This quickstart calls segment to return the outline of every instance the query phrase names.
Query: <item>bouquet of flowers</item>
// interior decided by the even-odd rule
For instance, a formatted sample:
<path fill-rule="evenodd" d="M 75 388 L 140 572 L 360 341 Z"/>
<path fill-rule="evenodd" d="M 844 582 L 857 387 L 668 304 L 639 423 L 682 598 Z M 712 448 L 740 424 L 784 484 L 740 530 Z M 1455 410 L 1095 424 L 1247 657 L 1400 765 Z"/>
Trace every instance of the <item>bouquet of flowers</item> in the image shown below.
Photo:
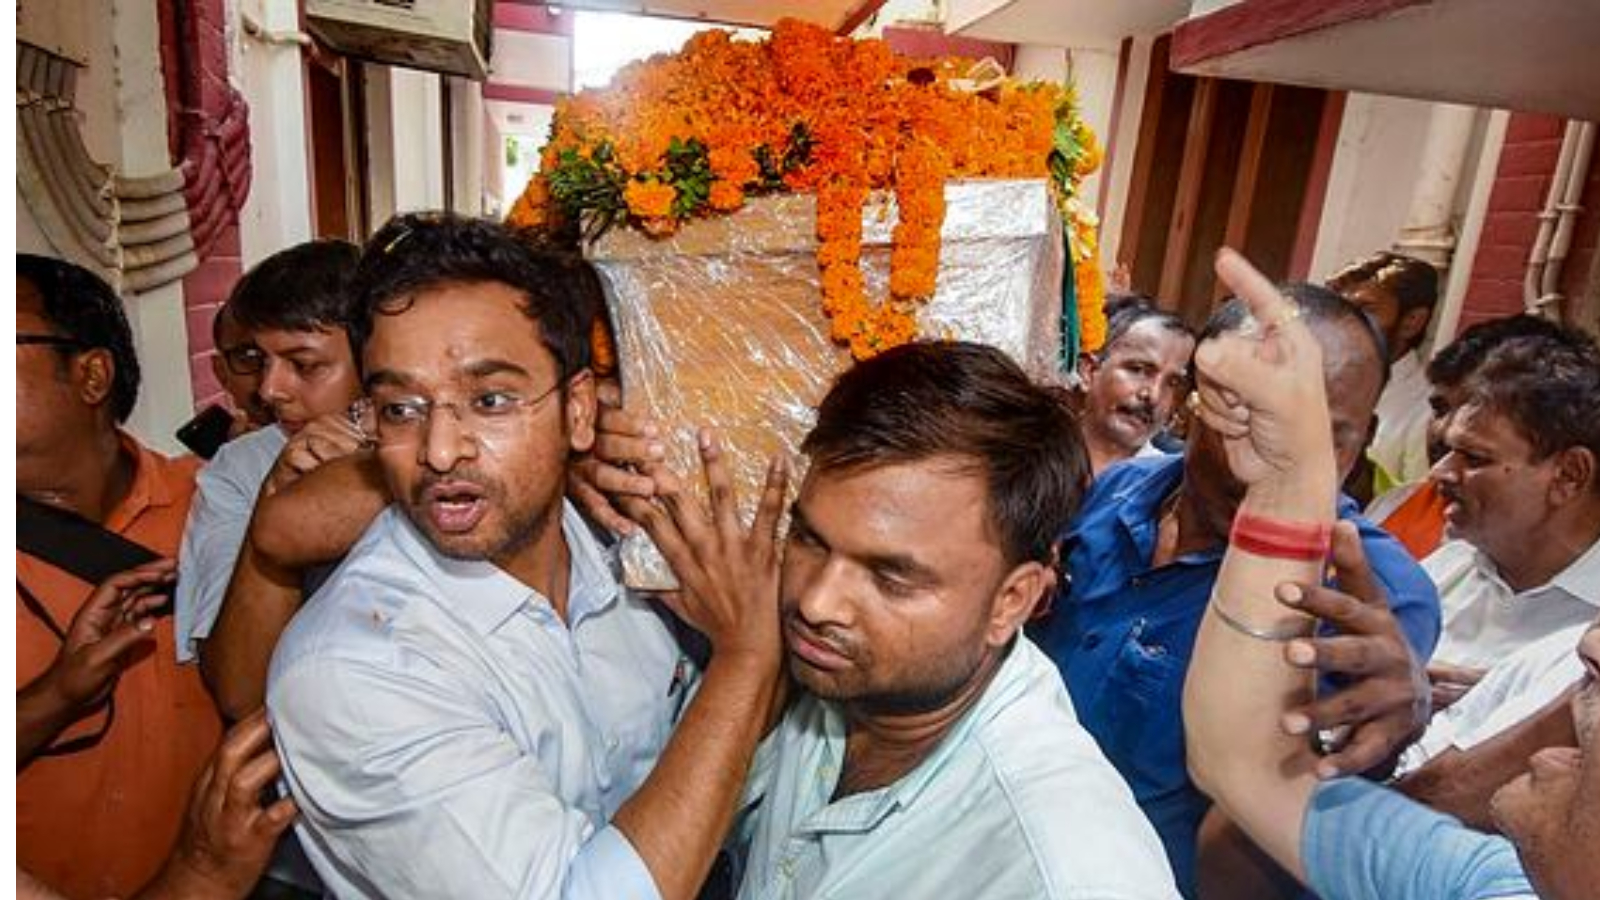
<path fill-rule="evenodd" d="M 1082 347 L 1094 350 L 1104 337 L 1103 278 L 1098 264 L 1094 215 L 1076 200 L 1080 180 L 1098 167 L 1102 151 L 1078 112 L 1069 86 L 1008 80 L 991 61 L 913 60 L 897 56 L 880 40 L 851 40 L 802 22 L 784 19 L 764 42 L 738 41 L 725 31 L 702 31 L 675 54 L 657 56 L 622 69 L 607 89 L 583 91 L 559 102 L 539 170 L 510 212 L 513 224 L 573 229 L 590 241 L 620 224 L 665 237 L 691 219 L 735 212 L 751 197 L 792 192 L 815 195 L 816 260 L 829 336 L 860 360 L 918 337 L 918 310 L 936 293 L 946 182 L 961 179 L 1048 179 L 1071 246 Z M 861 268 L 863 207 L 875 191 L 892 195 L 897 207 L 886 296 L 870 299 Z"/>

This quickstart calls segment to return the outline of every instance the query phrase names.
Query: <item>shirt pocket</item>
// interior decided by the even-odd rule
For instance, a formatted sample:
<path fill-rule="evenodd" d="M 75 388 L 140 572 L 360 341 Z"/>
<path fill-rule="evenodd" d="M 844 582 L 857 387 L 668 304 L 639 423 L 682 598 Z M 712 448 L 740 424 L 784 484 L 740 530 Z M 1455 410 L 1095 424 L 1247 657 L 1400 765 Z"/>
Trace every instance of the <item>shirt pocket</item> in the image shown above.
<path fill-rule="evenodd" d="M 1140 618 L 1132 622 L 1118 647 L 1105 683 L 1103 698 L 1109 726 L 1103 750 L 1128 781 L 1140 801 L 1186 780 L 1181 708 L 1183 684 L 1187 666 L 1187 654 L 1175 652 L 1173 642 L 1147 619 Z"/>

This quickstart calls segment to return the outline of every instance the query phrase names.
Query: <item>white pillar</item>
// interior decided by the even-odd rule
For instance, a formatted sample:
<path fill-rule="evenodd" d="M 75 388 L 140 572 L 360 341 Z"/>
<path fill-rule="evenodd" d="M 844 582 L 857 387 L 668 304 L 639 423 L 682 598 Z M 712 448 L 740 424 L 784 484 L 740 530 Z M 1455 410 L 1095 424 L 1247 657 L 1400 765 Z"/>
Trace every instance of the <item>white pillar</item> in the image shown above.
<path fill-rule="evenodd" d="M 167 139 L 168 118 L 164 83 L 160 66 L 160 31 L 155 6 L 145 0 L 100 0 L 101 21 L 109 20 L 113 53 L 93 59 L 90 65 L 114 68 L 113 84 L 116 128 L 114 165 L 127 177 L 156 175 L 172 168 Z M 169 453 L 184 452 L 172 434 L 192 413 L 191 381 L 182 282 L 178 281 L 146 293 L 125 298 L 142 373 L 139 401 L 126 426 L 148 445 Z"/>
<path fill-rule="evenodd" d="M 1393 246 L 1397 251 L 1425 260 L 1441 270 L 1449 268 L 1456 241 L 1453 224 L 1458 189 L 1464 173 L 1467 156 L 1480 116 L 1477 108 L 1437 103 L 1433 108 L 1416 181 L 1405 221 Z"/>
<path fill-rule="evenodd" d="M 261 0 L 244 0 L 239 5 L 238 18 L 248 17 L 264 31 L 254 36 L 235 26 L 236 55 L 232 70 L 238 74 L 237 85 L 249 106 L 253 176 L 250 191 L 239 220 L 242 263 L 246 269 L 270 254 L 310 239 L 312 198 L 307 147 L 306 105 L 301 46 L 287 38 L 299 29 L 296 4 Z"/>

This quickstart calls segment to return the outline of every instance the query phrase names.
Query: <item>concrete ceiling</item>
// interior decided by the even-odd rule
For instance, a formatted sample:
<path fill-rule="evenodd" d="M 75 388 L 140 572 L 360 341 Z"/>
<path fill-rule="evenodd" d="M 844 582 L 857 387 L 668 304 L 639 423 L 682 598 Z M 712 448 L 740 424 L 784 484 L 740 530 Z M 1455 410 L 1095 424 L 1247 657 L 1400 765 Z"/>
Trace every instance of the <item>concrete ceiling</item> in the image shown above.
<path fill-rule="evenodd" d="M 1600 120 L 1600 3 L 1593 0 L 1453 0 L 1374 2 L 1345 5 L 1358 11 L 1343 18 L 1320 16 L 1315 0 L 1307 0 L 1308 20 L 1269 22 L 1255 12 L 1260 0 L 1247 0 L 1183 22 L 1174 33 L 1173 67 L 1194 74 L 1307 85 L 1446 101 Z"/>
<path fill-rule="evenodd" d="M 1116 47 L 1126 35 L 1149 36 L 1165 32 L 1191 12 L 1189 0 L 947 0 L 946 31 L 966 36 L 997 41 L 1067 47 L 1104 46 Z"/>

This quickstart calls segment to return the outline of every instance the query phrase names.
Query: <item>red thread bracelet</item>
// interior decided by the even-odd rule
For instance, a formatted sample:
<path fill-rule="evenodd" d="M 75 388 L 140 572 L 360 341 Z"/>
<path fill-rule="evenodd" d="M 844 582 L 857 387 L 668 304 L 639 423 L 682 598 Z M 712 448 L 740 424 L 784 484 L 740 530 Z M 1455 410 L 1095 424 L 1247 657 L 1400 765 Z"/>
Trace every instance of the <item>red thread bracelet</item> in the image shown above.
<path fill-rule="evenodd" d="M 1235 516 L 1230 535 L 1230 543 L 1239 549 L 1262 557 L 1309 561 L 1325 560 L 1331 545 L 1332 524 L 1296 522 L 1253 515 L 1241 511 Z"/>

